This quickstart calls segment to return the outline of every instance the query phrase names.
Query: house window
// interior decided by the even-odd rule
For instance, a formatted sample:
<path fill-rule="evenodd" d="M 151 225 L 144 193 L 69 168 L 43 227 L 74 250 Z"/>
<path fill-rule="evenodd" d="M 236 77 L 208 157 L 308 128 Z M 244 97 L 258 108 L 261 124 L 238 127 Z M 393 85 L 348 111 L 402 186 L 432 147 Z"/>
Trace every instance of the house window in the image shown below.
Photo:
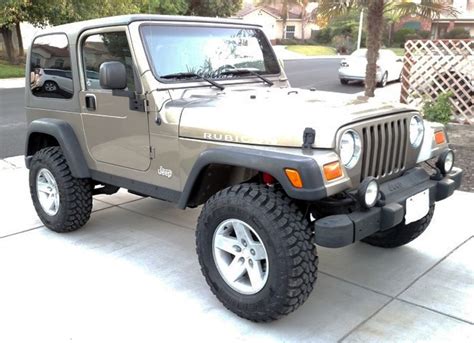
<path fill-rule="evenodd" d="M 288 39 L 294 39 L 295 37 L 295 26 L 293 25 L 288 25 L 290 26 L 286 26 L 285 33 L 285 38 Z"/>

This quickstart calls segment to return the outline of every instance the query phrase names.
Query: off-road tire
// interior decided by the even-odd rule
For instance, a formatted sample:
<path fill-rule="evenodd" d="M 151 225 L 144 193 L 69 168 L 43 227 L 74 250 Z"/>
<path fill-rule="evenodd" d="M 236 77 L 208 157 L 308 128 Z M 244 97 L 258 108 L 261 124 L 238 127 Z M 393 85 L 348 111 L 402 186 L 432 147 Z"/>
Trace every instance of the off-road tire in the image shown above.
<path fill-rule="evenodd" d="M 340 83 L 343 85 L 348 85 L 349 81 L 346 79 L 340 79 Z"/>
<path fill-rule="evenodd" d="M 239 316 L 252 321 L 259 322 L 275 320 L 294 311 L 305 302 L 312 291 L 317 277 L 317 267 L 318 259 L 315 246 L 313 242 L 313 231 L 310 225 L 296 205 L 283 192 L 261 184 L 252 183 L 236 185 L 218 192 L 207 201 L 200 215 L 196 232 L 196 248 L 202 272 L 212 291 L 225 307 Z M 219 273 L 213 258 L 212 243 L 214 233 L 219 224 L 231 217 L 248 223 L 258 234 L 267 249 L 269 264 L 269 274 L 265 285 L 258 293 L 251 295 L 244 295 L 231 288 L 224 280 Z"/>
<path fill-rule="evenodd" d="M 90 179 L 81 179 L 73 177 L 60 147 L 55 146 L 42 149 L 33 156 L 30 167 L 29 180 L 31 197 L 35 208 L 38 215 L 45 226 L 55 232 L 62 233 L 74 231 L 85 225 L 89 219 L 92 209 L 92 184 Z M 39 172 L 43 168 L 49 170 L 54 177 L 58 187 L 60 199 L 59 211 L 53 216 L 48 215 L 43 209 L 38 199 L 36 179 Z"/>
<path fill-rule="evenodd" d="M 419 220 L 406 225 L 404 221 L 396 226 L 388 230 L 376 233 L 362 240 L 364 242 L 374 246 L 386 248 L 394 248 L 402 246 L 412 241 L 422 234 L 430 224 L 432 217 L 434 213 L 435 205 L 431 205 L 427 215 Z"/>

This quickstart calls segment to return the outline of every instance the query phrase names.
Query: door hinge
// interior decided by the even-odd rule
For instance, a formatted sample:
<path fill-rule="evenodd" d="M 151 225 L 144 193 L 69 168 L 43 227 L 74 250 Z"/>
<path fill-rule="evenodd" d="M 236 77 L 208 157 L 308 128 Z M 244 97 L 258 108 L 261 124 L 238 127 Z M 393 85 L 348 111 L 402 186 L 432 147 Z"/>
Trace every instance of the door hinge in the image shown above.
<path fill-rule="evenodd" d="M 150 160 L 155 159 L 155 148 L 150 146 L 149 149 L 149 156 Z"/>

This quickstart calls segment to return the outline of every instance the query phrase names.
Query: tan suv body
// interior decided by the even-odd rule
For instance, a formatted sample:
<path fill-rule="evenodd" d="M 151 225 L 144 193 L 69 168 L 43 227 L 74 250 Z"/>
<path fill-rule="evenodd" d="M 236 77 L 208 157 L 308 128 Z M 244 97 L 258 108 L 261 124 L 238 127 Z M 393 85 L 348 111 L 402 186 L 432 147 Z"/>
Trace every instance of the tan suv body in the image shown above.
<path fill-rule="evenodd" d="M 380 246 L 398 246 L 413 240 L 427 227 L 436 202 L 450 196 L 461 182 L 462 171 L 452 167 L 453 156 L 443 126 L 423 121 L 416 110 L 402 105 L 385 104 L 317 91 L 291 88 L 270 44 L 260 27 L 235 20 L 208 18 L 136 15 L 107 18 L 55 27 L 34 38 L 28 57 L 26 108 L 29 128 L 26 146 L 26 163 L 30 170 L 30 184 L 34 204 L 45 225 L 58 232 L 72 231 L 84 225 L 89 219 L 93 194 L 111 194 L 122 187 L 131 192 L 172 202 L 183 208 L 205 204 L 197 227 L 197 243 L 200 262 L 211 289 L 228 308 L 246 318 L 257 321 L 275 319 L 297 308 L 308 296 L 316 279 L 316 256 L 314 242 L 327 247 L 339 247 L 361 240 Z M 41 70 L 55 69 L 72 76 L 72 87 L 64 88 L 52 78 L 46 88 L 37 86 Z M 421 162 L 438 158 L 430 173 L 419 166 Z M 399 234 L 405 227 L 409 233 Z"/>

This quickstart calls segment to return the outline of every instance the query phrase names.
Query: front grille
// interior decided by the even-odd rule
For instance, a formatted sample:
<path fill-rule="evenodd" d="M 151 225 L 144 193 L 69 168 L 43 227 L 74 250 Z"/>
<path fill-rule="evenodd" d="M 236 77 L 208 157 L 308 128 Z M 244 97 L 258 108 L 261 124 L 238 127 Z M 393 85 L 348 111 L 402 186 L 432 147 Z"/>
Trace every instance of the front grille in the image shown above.
<path fill-rule="evenodd" d="M 405 168 L 407 143 L 408 139 L 408 129 L 406 117 L 397 119 L 386 121 L 368 126 L 362 128 L 363 151 L 362 156 L 362 160 L 361 181 L 368 176 L 372 176 L 379 179 L 388 177 L 392 175 L 397 174 Z"/>

